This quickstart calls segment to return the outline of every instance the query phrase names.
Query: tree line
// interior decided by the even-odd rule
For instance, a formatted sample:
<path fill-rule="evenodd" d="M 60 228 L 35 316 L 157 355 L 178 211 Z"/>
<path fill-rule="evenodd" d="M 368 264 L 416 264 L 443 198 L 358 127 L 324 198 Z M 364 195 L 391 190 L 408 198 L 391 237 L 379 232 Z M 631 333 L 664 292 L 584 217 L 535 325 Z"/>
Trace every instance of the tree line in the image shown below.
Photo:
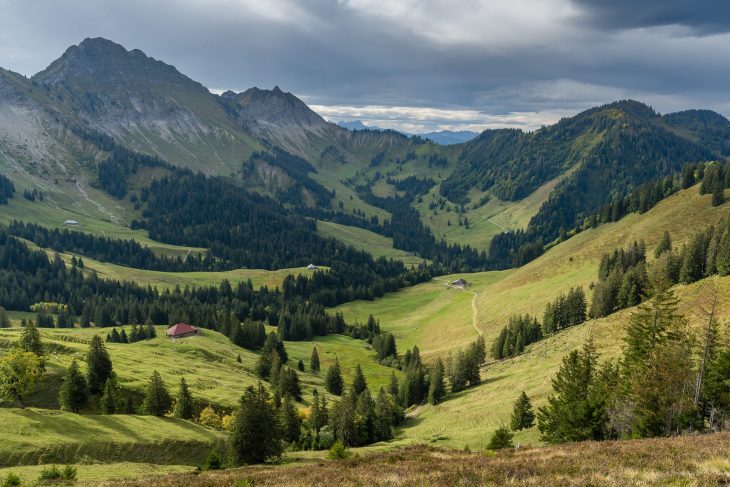
<path fill-rule="evenodd" d="M 671 289 L 662 286 L 652 288 L 652 298 L 630 315 L 621 358 L 599 364 L 595 345 L 589 340 L 582 349 L 574 351 L 564 358 L 560 369 L 553 381 L 554 394 L 548 398 L 548 403 L 537 412 L 538 426 L 544 440 L 553 443 L 572 441 L 667 436 L 700 431 L 716 431 L 726 427 L 730 410 L 730 349 L 726 335 L 728 330 L 721 330 L 716 315 L 719 297 L 716 284 L 708 283 L 703 291 L 703 302 L 699 307 L 702 323 L 701 332 L 695 333 L 689 328 L 687 320 L 677 311 L 678 302 Z"/>
<path fill-rule="evenodd" d="M 10 179 L 4 175 L 0 174 L 0 205 L 7 204 L 9 200 L 14 196 L 15 190 L 14 185 Z"/>
<path fill-rule="evenodd" d="M 516 356 L 523 353 L 525 347 L 555 333 L 555 332 L 584 322 L 586 318 L 586 312 L 587 304 L 585 294 L 581 287 L 570 288 L 567 294 L 562 293 L 552 302 L 546 304 L 541 325 L 535 317 L 528 315 L 514 315 L 510 317 L 507 325 L 502 329 L 492 345 L 491 352 L 492 357 L 499 360 Z"/>
<path fill-rule="evenodd" d="M 172 257 L 156 255 L 149 247 L 140 244 L 132 239 L 119 239 L 91 234 L 79 231 L 66 229 L 50 229 L 34 223 L 27 223 L 14 220 L 7 226 L 7 232 L 11 235 L 31 241 L 41 247 L 51 249 L 60 252 L 67 252 L 79 254 L 97 260 L 140 269 L 175 272 L 202 271 L 214 271 L 231 270 L 233 266 L 222 261 L 214 258 L 208 253 L 191 253 L 185 257 Z"/>

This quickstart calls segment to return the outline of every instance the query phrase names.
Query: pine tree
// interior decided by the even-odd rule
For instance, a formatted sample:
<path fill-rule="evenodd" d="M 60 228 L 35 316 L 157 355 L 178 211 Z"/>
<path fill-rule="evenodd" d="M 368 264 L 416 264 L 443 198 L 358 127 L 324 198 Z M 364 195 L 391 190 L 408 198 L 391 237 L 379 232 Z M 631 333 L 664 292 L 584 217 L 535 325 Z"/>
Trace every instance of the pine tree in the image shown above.
<path fill-rule="evenodd" d="M 314 432 L 318 432 L 327 422 L 326 413 L 326 407 L 323 402 L 321 404 L 318 391 L 315 387 L 313 393 L 309 418 L 309 426 Z M 323 396 L 321 400 L 325 400 Z"/>
<path fill-rule="evenodd" d="M 184 377 L 180 381 L 178 393 L 175 398 L 175 403 L 173 411 L 174 416 L 181 419 L 192 419 L 194 414 L 194 409 L 195 407 L 193 398 L 189 390 Z"/>
<path fill-rule="evenodd" d="M 351 388 L 354 394 L 358 396 L 367 389 L 367 383 L 362 371 L 360 364 L 357 364 Z"/>
<path fill-rule="evenodd" d="M 259 382 L 257 387 L 249 386 L 245 391 L 240 401 L 231 432 L 230 443 L 231 458 L 234 465 L 261 463 L 280 456 L 282 452 L 281 435 L 279 425 L 274 411 L 269 401 L 270 397 L 263 384 Z"/>
<path fill-rule="evenodd" d="M 23 329 L 20 336 L 19 347 L 22 350 L 36 354 L 42 361 L 44 357 L 44 351 L 40 336 L 40 333 L 33 320 L 28 320 L 23 322 Z"/>
<path fill-rule="evenodd" d="M 318 373 L 320 370 L 320 362 L 318 353 L 316 347 L 313 347 L 310 360 L 310 370 L 314 373 Z"/>
<path fill-rule="evenodd" d="M 671 237 L 668 231 L 664 231 L 662 238 L 655 249 L 655 258 L 659 258 L 664 252 L 672 251 L 672 244 Z"/>
<path fill-rule="evenodd" d="M 512 430 L 517 431 L 524 429 L 530 428 L 533 426 L 535 417 L 532 409 L 532 405 L 530 400 L 526 393 L 523 391 L 515 403 L 514 406 L 510 425 Z"/>
<path fill-rule="evenodd" d="M 159 373 L 155 369 L 150 379 L 142 407 L 144 412 L 149 415 L 158 416 L 163 416 L 169 411 L 172 405 L 172 399 L 166 386 Z"/>
<path fill-rule="evenodd" d="M 544 440 L 550 443 L 555 443 L 593 439 L 603 439 L 606 433 L 605 402 L 595 393 L 597 357 L 593 343 L 590 339 L 580 351 L 575 350 L 565 357 L 557 374 L 552 381 L 554 395 L 548 398 L 548 404 L 538 410 L 538 427 Z"/>
<path fill-rule="evenodd" d="M 88 392 L 86 380 L 80 371 L 77 361 L 73 360 L 64 378 L 63 384 L 60 389 L 58 398 L 61 409 L 77 413 L 85 406 L 88 398 Z"/>
<path fill-rule="evenodd" d="M 718 244 L 716 256 L 715 265 L 720 275 L 725 276 L 730 274 L 730 229 L 726 228 L 721 235 Z"/>
<path fill-rule="evenodd" d="M 442 401 L 446 394 L 445 377 L 445 371 L 443 362 L 439 357 L 431 370 L 428 397 L 429 403 L 433 405 L 439 404 Z"/>
<path fill-rule="evenodd" d="M 285 395 L 281 407 L 278 412 L 278 418 L 280 430 L 282 435 L 282 439 L 290 443 L 296 443 L 299 439 L 301 431 L 301 419 L 292 399 L 290 395 Z"/>
<path fill-rule="evenodd" d="M 87 356 L 87 372 L 86 377 L 91 394 L 100 394 L 104 391 L 104 386 L 113 369 L 111 360 L 103 342 L 98 334 L 93 336 Z"/>
<path fill-rule="evenodd" d="M 713 207 L 721 206 L 724 202 L 724 180 L 718 177 L 713 184 L 713 189 L 711 203 Z"/>
<path fill-rule="evenodd" d="M 625 338 L 624 361 L 624 366 L 630 368 L 641 365 L 654 349 L 671 338 L 675 324 L 682 319 L 677 313 L 678 301 L 675 297 L 672 289 L 665 289 L 656 293 L 655 297 L 645 304 L 639 306 L 637 310 L 630 316 Z"/>
<path fill-rule="evenodd" d="M 6 310 L 1 305 L 0 307 L 0 328 L 6 328 L 10 326 L 10 321 L 7 314 Z"/>
<path fill-rule="evenodd" d="M 393 396 L 394 397 L 398 397 L 399 391 L 399 386 L 398 379 L 395 373 L 395 371 L 392 371 L 391 376 L 390 382 L 388 390 L 389 394 Z"/>
<path fill-rule="evenodd" d="M 119 394 L 117 382 L 115 373 L 112 373 L 109 378 L 108 378 L 104 387 L 104 391 L 100 400 L 101 411 L 105 414 L 114 414 L 120 411 L 122 406 Z"/>
<path fill-rule="evenodd" d="M 338 396 L 342 395 L 344 385 L 340 367 L 339 361 L 336 357 L 335 363 L 329 368 L 326 376 L 325 385 L 327 391 L 332 394 Z"/>
<path fill-rule="evenodd" d="M 300 372 L 304 372 L 305 371 L 305 367 L 304 363 L 300 358 L 298 361 L 297 367 Z"/>
<path fill-rule="evenodd" d="M 514 446 L 512 442 L 513 437 L 512 433 L 507 426 L 502 425 L 495 431 L 488 442 L 487 449 L 492 450 L 498 450 L 507 448 L 511 448 Z"/>

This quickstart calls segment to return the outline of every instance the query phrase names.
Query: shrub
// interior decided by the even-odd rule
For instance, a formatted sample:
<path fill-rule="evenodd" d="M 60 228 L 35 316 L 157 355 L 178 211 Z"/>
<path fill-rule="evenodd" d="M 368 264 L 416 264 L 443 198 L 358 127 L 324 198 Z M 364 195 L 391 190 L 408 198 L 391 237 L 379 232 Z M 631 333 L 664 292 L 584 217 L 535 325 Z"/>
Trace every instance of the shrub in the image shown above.
<path fill-rule="evenodd" d="M 19 477 L 15 474 L 13 472 L 9 472 L 7 476 L 5 478 L 0 485 L 0 487 L 16 487 L 21 485 L 21 481 Z"/>
<path fill-rule="evenodd" d="M 218 453 L 214 449 L 208 453 L 206 458 L 201 466 L 201 470 L 219 470 L 223 468 L 222 461 Z"/>
<path fill-rule="evenodd" d="M 508 448 L 513 448 L 512 438 L 513 440 L 513 435 L 509 429 L 509 428 L 503 425 L 498 428 L 493 434 L 488 443 L 487 448 L 491 450 L 496 450 Z"/>
<path fill-rule="evenodd" d="M 221 418 L 212 406 L 209 405 L 201 411 L 198 420 L 199 423 L 210 428 L 220 430 L 222 427 L 222 423 Z"/>
<path fill-rule="evenodd" d="M 345 446 L 342 442 L 338 440 L 330 449 L 327 454 L 326 457 L 331 460 L 340 460 L 349 458 L 351 455 L 351 453 Z"/>

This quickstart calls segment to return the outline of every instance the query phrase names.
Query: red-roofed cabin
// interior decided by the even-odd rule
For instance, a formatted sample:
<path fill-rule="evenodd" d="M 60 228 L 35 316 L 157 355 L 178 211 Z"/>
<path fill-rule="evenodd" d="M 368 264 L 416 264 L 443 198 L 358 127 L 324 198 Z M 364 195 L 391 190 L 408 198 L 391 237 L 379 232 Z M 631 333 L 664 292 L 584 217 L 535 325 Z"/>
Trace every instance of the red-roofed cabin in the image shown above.
<path fill-rule="evenodd" d="M 178 323 L 168 328 L 165 333 L 169 338 L 181 338 L 191 336 L 197 334 L 198 332 L 197 328 L 193 326 L 182 323 Z"/>

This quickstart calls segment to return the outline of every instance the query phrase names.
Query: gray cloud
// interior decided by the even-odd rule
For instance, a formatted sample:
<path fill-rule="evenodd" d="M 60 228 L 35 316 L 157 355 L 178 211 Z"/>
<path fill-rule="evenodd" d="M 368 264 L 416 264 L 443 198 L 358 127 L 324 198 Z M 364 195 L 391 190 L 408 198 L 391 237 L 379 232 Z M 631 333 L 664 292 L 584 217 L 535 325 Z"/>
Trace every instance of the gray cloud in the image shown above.
<path fill-rule="evenodd" d="M 395 0 L 155 0 L 88 0 L 22 1 L 0 0 L 0 65 L 28 75 L 38 71 L 60 55 L 67 46 L 93 36 L 103 36 L 176 66 L 180 71 L 216 90 L 280 86 L 344 120 L 365 112 L 384 119 L 391 126 L 523 126 L 529 128 L 594 105 L 628 97 L 646 101 L 662 112 L 699 106 L 730 114 L 726 81 L 730 75 L 730 37 L 726 2 L 682 2 L 678 0 L 641 2 L 584 0 Z M 350 117 L 341 108 L 353 107 Z M 393 107 L 402 107 L 400 117 Z"/>
<path fill-rule="evenodd" d="M 650 27 L 669 26 L 673 25 L 688 27 L 693 34 L 704 35 L 730 31 L 730 3 L 725 0 L 610 0 L 574 0 L 577 5 L 585 11 L 586 16 L 597 26 L 620 29 Z"/>

